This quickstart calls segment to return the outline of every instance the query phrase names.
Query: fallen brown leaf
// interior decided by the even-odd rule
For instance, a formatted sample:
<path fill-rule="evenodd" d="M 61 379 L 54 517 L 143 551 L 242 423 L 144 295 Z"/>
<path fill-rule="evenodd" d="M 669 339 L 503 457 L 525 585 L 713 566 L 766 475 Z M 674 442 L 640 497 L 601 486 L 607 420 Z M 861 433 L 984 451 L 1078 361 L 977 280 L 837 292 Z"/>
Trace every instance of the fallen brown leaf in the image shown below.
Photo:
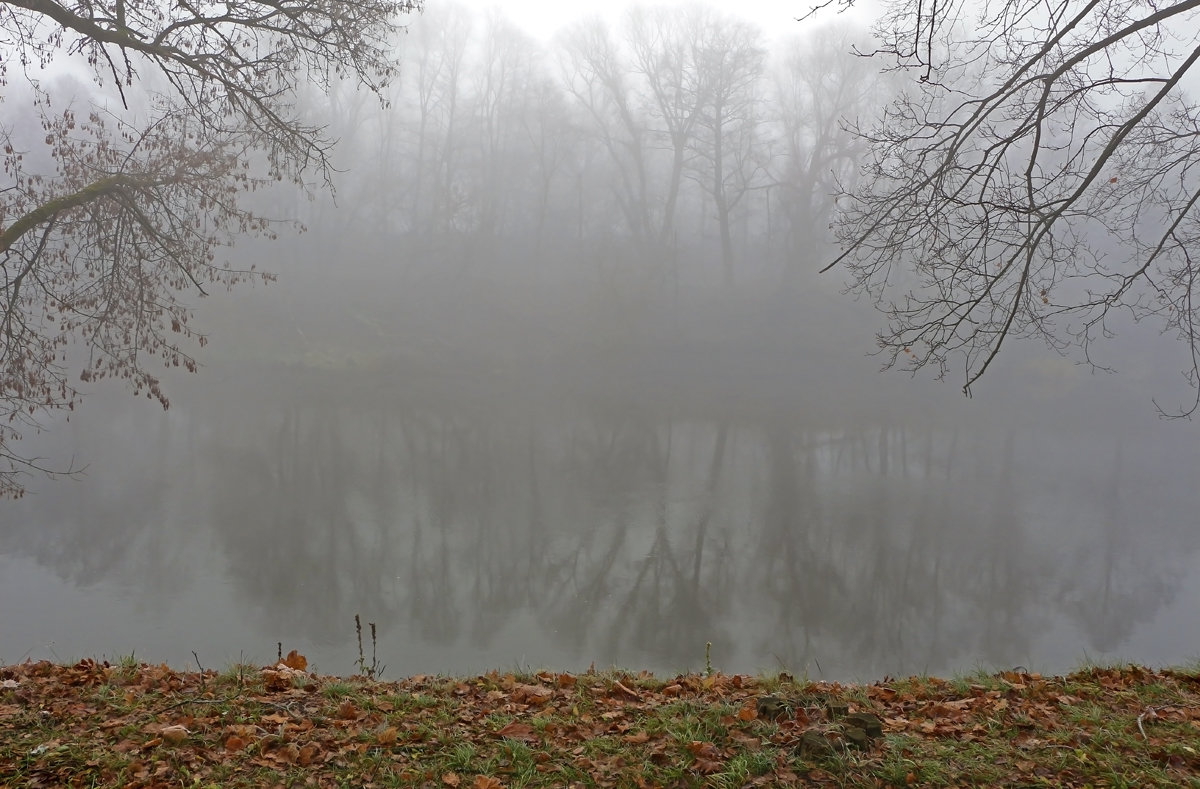
<path fill-rule="evenodd" d="M 295 650 L 291 650 L 282 662 L 288 668 L 298 671 L 305 671 L 307 667 L 307 662 L 306 658 Z"/>
<path fill-rule="evenodd" d="M 282 672 L 271 669 L 263 669 L 262 675 L 264 686 L 267 691 L 275 692 L 290 689 L 292 686 L 292 680 Z"/>
<path fill-rule="evenodd" d="M 518 685 L 512 693 L 512 700 L 517 703 L 525 704 L 538 705 L 544 704 L 552 698 L 553 692 L 550 688 L 536 685 Z"/>
<path fill-rule="evenodd" d="M 498 736 L 519 740 L 530 741 L 535 741 L 538 739 L 531 725 L 517 722 L 512 722 L 507 725 L 497 732 Z"/>

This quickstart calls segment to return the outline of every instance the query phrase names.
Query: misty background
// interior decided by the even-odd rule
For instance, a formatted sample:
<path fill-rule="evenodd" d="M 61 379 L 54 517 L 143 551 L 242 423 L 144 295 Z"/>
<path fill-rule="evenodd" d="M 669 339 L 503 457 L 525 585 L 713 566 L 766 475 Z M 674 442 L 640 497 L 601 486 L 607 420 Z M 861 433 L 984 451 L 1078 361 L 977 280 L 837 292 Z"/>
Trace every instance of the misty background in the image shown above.
<path fill-rule="evenodd" d="M 1194 426 L 1155 420 L 1150 397 L 1188 399 L 1173 347 L 1152 332 L 1126 325 L 1105 349 L 1118 375 L 1097 375 L 1039 345 L 1016 345 L 966 400 L 954 383 L 880 372 L 873 339 L 881 320 L 871 304 L 842 295 L 840 273 L 816 274 L 831 257 L 832 191 L 854 179 L 858 151 L 841 118 L 869 118 L 907 79 L 849 51 L 870 39 L 850 22 L 769 32 L 705 5 L 634 10 L 617 24 L 580 20 L 547 41 L 523 32 L 500 13 L 432 2 L 397 44 L 403 68 L 386 105 L 351 88 L 301 97 L 303 110 L 338 136 L 336 193 L 312 198 L 283 187 L 250 196 L 260 212 L 303 229 L 228 250 L 235 264 L 279 273 L 279 282 L 195 299 L 196 327 L 210 336 L 199 375 L 167 374 L 171 410 L 99 384 L 74 414 L 57 416 L 21 446 L 56 467 L 87 466 L 76 479 L 29 478 L 26 498 L 0 504 L 0 599 L 28 602 L 0 607 L 0 660 L 128 655 L 186 665 L 195 649 L 208 668 L 297 648 L 326 672 L 354 671 L 354 614 L 378 625 L 380 658 L 391 674 L 616 664 L 665 672 L 702 667 L 708 641 L 715 667 L 731 671 L 786 669 L 832 680 L 993 667 L 1063 670 L 1090 656 L 1176 664 L 1198 653 L 1200 570 Z"/>

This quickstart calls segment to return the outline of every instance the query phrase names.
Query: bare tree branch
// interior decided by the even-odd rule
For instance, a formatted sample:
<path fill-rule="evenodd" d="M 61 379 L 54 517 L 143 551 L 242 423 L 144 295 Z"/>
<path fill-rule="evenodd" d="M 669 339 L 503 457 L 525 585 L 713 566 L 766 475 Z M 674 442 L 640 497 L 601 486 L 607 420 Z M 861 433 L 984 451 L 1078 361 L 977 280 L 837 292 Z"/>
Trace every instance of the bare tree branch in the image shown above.
<path fill-rule="evenodd" d="M 168 407 L 169 399 L 142 360 L 155 355 L 164 365 L 197 368 L 183 341 L 206 343 L 189 325 L 190 309 L 179 299 L 188 291 L 205 295 L 211 282 L 229 287 L 252 278 L 271 279 L 261 272 L 237 270 L 219 260 L 224 249 L 243 233 L 274 235 L 273 224 L 243 207 L 247 194 L 282 180 L 304 190 L 303 174 L 312 167 L 328 180 L 331 138 L 295 111 L 296 88 L 350 78 L 378 95 L 395 74 L 394 45 L 402 14 L 419 9 L 419 0 L 242 0 L 159 3 L 148 0 L 0 0 L 0 63 L 19 63 L 28 77 L 28 122 L 1 130 L 0 239 L 0 496 L 21 494 L 20 474 L 45 468 L 11 450 L 23 426 L 37 427 L 39 417 L 56 409 L 73 409 L 81 396 L 72 379 L 119 378 Z M 99 89 L 115 82 L 122 111 L 92 109 L 77 116 L 74 106 L 87 98 L 53 97 L 35 74 L 62 56 L 85 55 Z"/>
<path fill-rule="evenodd" d="M 916 370 L 930 365 L 943 376 L 952 357 L 963 364 L 965 393 L 990 369 L 1009 338 L 1038 338 L 1060 353 L 1081 352 L 1080 362 L 1105 370 L 1091 358 L 1094 341 L 1111 333 L 1106 316 L 1118 309 L 1137 321 L 1153 318 L 1187 345 L 1188 375 L 1195 386 L 1198 372 L 1190 247 L 1200 236 L 1195 207 L 1200 196 L 1200 114 L 1183 89 L 1200 56 L 1195 40 L 1200 0 L 1150 6 L 1104 0 L 1046 5 L 1029 0 L 1005 0 L 983 6 L 973 28 L 958 23 L 961 4 L 892 3 L 875 31 L 882 43 L 874 54 L 890 56 L 895 66 L 920 69 L 920 83 L 888 107 L 876 125 L 853 130 L 871 148 L 856 186 L 838 194 L 842 210 L 835 228 L 842 251 L 825 270 L 840 264 L 851 274 L 850 288 L 874 296 L 890 323 L 877 337 L 886 365 Z M 1174 415 L 1193 414 L 1195 405 Z"/>

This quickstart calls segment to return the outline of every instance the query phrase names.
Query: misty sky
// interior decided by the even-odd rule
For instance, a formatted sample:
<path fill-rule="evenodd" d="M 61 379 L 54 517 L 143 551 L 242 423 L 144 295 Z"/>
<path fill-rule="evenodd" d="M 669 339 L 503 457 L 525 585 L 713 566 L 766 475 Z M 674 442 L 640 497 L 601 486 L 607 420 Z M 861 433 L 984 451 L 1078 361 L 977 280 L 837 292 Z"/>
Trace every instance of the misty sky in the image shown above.
<path fill-rule="evenodd" d="M 461 0 L 463 5 L 483 11 L 489 8 L 501 8 L 505 16 L 536 37 L 547 40 L 558 30 L 573 20 L 585 16 L 598 15 L 615 22 L 631 3 L 612 2 L 608 0 L 572 0 L 566 3 L 559 0 L 507 0 L 500 5 L 493 0 Z M 809 9 L 811 3 L 806 0 L 740 0 L 736 3 L 719 4 L 722 11 L 741 16 L 759 25 L 770 37 L 800 29 L 801 24 L 795 20 Z M 665 0 L 643 4 L 670 6 L 685 4 L 685 0 Z M 426 0 L 428 8 L 447 0 Z M 829 13 L 827 17 L 831 20 L 835 14 Z"/>

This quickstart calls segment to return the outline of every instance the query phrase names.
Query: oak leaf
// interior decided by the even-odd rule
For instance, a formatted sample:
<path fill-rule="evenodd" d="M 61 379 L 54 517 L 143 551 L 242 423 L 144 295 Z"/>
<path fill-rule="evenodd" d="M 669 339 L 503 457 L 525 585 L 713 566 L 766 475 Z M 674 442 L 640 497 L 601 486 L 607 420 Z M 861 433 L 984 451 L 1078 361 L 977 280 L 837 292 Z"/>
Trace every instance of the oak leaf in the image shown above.
<path fill-rule="evenodd" d="M 291 678 L 282 672 L 270 669 L 263 669 L 262 674 L 265 689 L 268 691 L 280 691 L 290 689 L 292 686 Z"/>
<path fill-rule="evenodd" d="M 519 740 L 532 741 L 536 741 L 537 737 L 532 726 L 524 723 L 512 722 L 507 725 L 497 732 L 497 736 Z"/>
<path fill-rule="evenodd" d="M 498 780 L 492 777 L 480 775 L 475 777 L 474 785 L 474 789 L 503 789 L 503 784 Z"/>
<path fill-rule="evenodd" d="M 540 705 L 545 703 L 551 699 L 553 695 L 553 691 L 543 686 L 533 685 L 519 685 L 512 693 L 512 700 L 517 703 L 535 705 Z"/>
<path fill-rule="evenodd" d="M 293 649 L 288 654 L 282 662 L 286 667 L 298 671 L 305 671 L 307 667 L 307 661 L 305 657 Z"/>

